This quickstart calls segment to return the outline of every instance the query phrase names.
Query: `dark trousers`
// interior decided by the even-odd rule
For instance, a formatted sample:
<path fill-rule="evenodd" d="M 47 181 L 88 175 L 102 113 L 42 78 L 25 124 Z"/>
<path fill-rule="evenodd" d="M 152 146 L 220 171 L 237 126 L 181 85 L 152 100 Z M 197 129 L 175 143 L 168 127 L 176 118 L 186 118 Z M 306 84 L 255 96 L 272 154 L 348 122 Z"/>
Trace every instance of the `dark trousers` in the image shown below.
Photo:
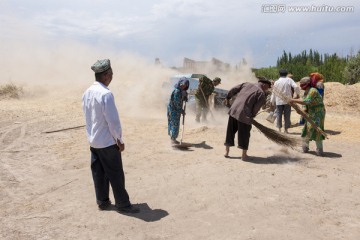
<path fill-rule="evenodd" d="M 95 190 L 97 202 L 99 205 L 109 200 L 109 184 L 110 182 L 113 192 L 115 201 L 115 205 L 119 207 L 124 207 L 130 205 L 129 197 L 127 192 L 125 188 L 125 178 L 122 163 L 121 154 L 118 149 L 117 145 L 113 145 L 105 148 L 97 149 L 90 147 L 91 155 L 91 167 Z"/>
<path fill-rule="evenodd" d="M 285 129 L 286 131 L 289 127 L 290 129 L 291 121 L 290 122 L 291 114 L 291 106 L 287 104 L 285 105 L 278 105 L 276 106 L 277 116 L 276 124 L 277 128 L 282 128 L 282 117 L 284 114 Z"/>
<path fill-rule="evenodd" d="M 238 133 L 238 146 L 239 148 L 244 150 L 248 150 L 250 137 L 250 133 L 252 126 L 241 122 L 231 116 L 229 116 L 228 124 L 227 127 L 226 140 L 224 145 L 227 146 L 234 146 L 234 140 L 236 132 Z"/>

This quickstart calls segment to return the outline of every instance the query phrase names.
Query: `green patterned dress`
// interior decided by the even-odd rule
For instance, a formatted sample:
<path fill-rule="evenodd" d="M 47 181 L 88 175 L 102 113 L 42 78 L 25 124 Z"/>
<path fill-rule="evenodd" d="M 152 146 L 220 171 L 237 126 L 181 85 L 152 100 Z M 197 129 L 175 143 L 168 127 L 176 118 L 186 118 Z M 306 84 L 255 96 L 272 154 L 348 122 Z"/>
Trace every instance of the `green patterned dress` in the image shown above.
<path fill-rule="evenodd" d="M 303 100 L 306 105 L 305 106 L 305 107 L 310 118 L 323 130 L 324 130 L 325 111 L 325 107 L 324 105 L 322 96 L 320 94 L 317 89 L 312 87 L 304 98 Z M 326 139 L 323 135 L 319 133 L 315 130 L 310 123 L 306 122 L 302 131 L 302 133 L 301 137 L 306 138 L 309 140 L 320 141 Z"/>

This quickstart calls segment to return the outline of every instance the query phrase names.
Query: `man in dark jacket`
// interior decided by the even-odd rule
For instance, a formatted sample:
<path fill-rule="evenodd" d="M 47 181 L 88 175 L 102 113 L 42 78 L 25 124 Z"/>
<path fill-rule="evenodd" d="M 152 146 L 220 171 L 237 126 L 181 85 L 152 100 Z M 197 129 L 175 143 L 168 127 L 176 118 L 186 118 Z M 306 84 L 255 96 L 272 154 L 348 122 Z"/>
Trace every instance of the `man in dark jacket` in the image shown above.
<path fill-rule="evenodd" d="M 227 128 L 226 139 L 224 144 L 226 147 L 225 157 L 228 157 L 230 146 L 234 146 L 234 138 L 237 131 L 238 133 L 238 147 L 242 149 L 242 159 L 246 161 L 248 157 L 247 152 L 249 144 L 250 137 L 250 133 L 252 126 L 252 121 L 261 108 L 266 102 L 266 97 L 265 93 L 271 86 L 271 82 L 263 77 L 258 77 L 259 81 L 255 84 L 246 82 L 236 86 L 229 90 L 225 100 L 225 104 L 228 105 L 231 98 L 237 95 L 233 103 L 230 108 L 229 113 L 229 118 Z"/>

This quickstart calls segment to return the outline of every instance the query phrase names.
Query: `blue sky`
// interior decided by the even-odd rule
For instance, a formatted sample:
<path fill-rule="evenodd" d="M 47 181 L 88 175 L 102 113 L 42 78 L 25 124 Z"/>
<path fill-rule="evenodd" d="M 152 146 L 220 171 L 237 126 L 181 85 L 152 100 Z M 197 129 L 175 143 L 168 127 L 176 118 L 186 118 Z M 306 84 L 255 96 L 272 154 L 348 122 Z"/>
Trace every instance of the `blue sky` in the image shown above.
<path fill-rule="evenodd" d="M 15 41 L 29 41 L 40 40 L 46 45 L 55 46 L 60 43 L 75 42 L 99 49 L 105 46 L 115 52 L 127 51 L 153 61 L 157 56 L 165 66 L 181 66 L 184 57 L 205 61 L 214 57 L 233 65 L 237 64 L 245 57 L 253 67 L 275 66 L 277 57 L 285 50 L 295 54 L 310 48 L 317 50 L 321 53 L 336 53 L 342 56 L 349 54 L 352 48 L 356 53 L 360 48 L 360 1 L 254 1 L 224 0 L 220 1 L 208 0 L 108 0 L 88 0 L 0 0 L 0 43 L 3 47 Z M 343 6 L 353 6 L 353 12 L 291 12 L 287 9 L 292 6 Z M 286 6 L 282 13 L 269 13 L 269 7 L 280 6 L 275 4 Z"/>

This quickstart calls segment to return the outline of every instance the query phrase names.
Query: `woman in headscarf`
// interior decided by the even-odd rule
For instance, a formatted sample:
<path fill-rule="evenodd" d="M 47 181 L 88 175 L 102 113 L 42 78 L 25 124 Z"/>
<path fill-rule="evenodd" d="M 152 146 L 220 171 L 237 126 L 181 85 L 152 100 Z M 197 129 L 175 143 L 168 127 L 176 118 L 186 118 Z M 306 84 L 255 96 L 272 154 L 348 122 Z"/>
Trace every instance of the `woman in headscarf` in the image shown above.
<path fill-rule="evenodd" d="M 180 120 L 181 114 L 185 114 L 185 113 L 182 107 L 183 105 L 183 101 L 187 101 L 187 91 L 189 87 L 189 80 L 185 77 L 183 77 L 179 79 L 179 80 L 174 86 L 175 88 L 172 93 L 169 102 L 167 109 L 168 123 L 168 134 L 171 138 L 171 142 L 174 144 L 178 144 L 179 143 L 176 139 L 178 136 L 179 132 Z"/>
<path fill-rule="evenodd" d="M 311 87 L 312 87 L 316 88 L 322 97 L 323 99 L 324 97 L 324 90 L 325 88 L 324 83 L 324 79 L 323 75 L 317 72 L 314 72 L 309 74 L 310 78 L 310 83 Z M 304 118 L 301 115 L 300 121 L 300 125 L 303 125 L 305 122 Z M 304 95 L 305 98 L 306 94 L 306 92 Z"/>
<path fill-rule="evenodd" d="M 324 79 L 323 75 L 317 72 L 315 72 L 310 74 L 311 84 L 311 86 L 317 88 L 317 89 L 322 97 L 323 99 L 324 95 Z"/>
<path fill-rule="evenodd" d="M 289 101 L 300 104 L 305 105 L 305 110 L 313 121 L 320 128 L 324 131 L 325 109 L 322 97 L 314 85 L 310 77 L 305 77 L 300 80 L 300 88 L 305 91 L 303 99 L 292 99 Z M 301 136 L 303 141 L 302 151 L 306 154 L 309 150 L 309 141 L 314 140 L 316 143 L 316 148 L 317 146 L 316 152 L 318 156 L 323 156 L 323 140 L 326 138 L 314 128 L 309 122 L 305 122 L 302 132 Z"/>

